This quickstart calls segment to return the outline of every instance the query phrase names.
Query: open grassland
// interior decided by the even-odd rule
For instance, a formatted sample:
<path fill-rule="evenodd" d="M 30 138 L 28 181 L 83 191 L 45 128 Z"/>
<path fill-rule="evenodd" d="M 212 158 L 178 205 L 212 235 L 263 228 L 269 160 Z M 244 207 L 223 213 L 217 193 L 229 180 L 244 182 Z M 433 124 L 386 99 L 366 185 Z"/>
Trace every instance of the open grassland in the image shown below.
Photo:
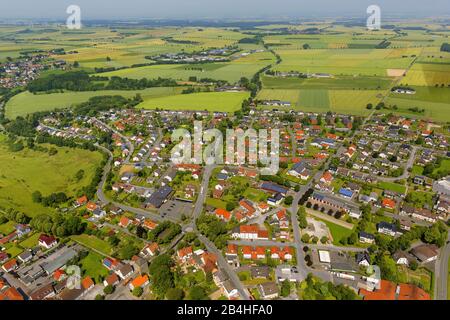
<path fill-rule="evenodd" d="M 295 109 L 314 112 L 324 112 L 331 111 L 339 113 L 359 115 L 366 115 L 370 113 L 366 108 L 367 104 L 371 103 L 375 105 L 380 101 L 383 96 L 384 92 L 375 90 L 337 90 L 315 89 L 303 89 L 299 90 L 293 89 L 262 89 L 256 98 L 263 100 L 272 100 L 276 99 L 291 102 Z"/>
<path fill-rule="evenodd" d="M 180 93 L 183 88 L 171 88 L 161 87 L 159 88 L 152 88 L 141 90 L 103 90 L 95 91 L 75 92 L 33 94 L 27 91 L 14 96 L 6 105 L 6 114 L 7 118 L 14 119 L 18 116 L 23 116 L 27 114 L 42 111 L 47 111 L 72 107 L 72 106 L 86 101 L 90 98 L 95 96 L 110 95 L 119 95 L 130 98 L 139 93 L 144 100 L 148 99 L 168 96 Z"/>
<path fill-rule="evenodd" d="M 273 63 L 274 59 L 273 55 L 269 52 L 259 52 L 228 62 L 196 64 L 166 64 L 124 69 L 100 74 L 100 75 L 109 77 L 114 76 L 126 77 L 136 79 L 146 78 L 151 79 L 160 77 L 186 81 L 193 75 L 199 79 L 204 78 L 209 78 L 228 81 L 233 83 L 237 81 L 242 77 L 251 78 L 255 73 L 269 64 Z"/>
<path fill-rule="evenodd" d="M 289 71 L 293 70 L 301 72 L 316 73 L 328 73 L 334 75 L 356 75 L 377 76 L 386 77 L 388 69 L 406 69 L 413 60 L 412 56 L 406 56 L 397 52 L 397 49 L 349 49 L 341 50 L 333 49 L 293 50 L 277 49 L 275 52 L 281 56 L 282 62 L 273 69 L 283 71 Z"/>
<path fill-rule="evenodd" d="M 91 182 L 95 169 L 99 164 L 102 158 L 101 154 L 97 152 L 92 152 L 85 150 L 65 148 L 57 148 L 58 152 L 55 156 L 50 156 L 46 153 L 25 149 L 19 152 L 10 152 L 5 142 L 6 138 L 0 135 L 0 207 L 8 208 L 12 207 L 25 213 L 30 216 L 33 216 L 40 213 L 48 213 L 53 211 L 53 209 L 44 207 L 40 204 L 33 202 L 31 194 L 38 189 L 45 196 L 55 192 L 64 192 L 69 196 L 76 196 L 77 191 L 82 187 L 87 185 Z M 79 181 L 74 177 L 79 170 L 85 170 L 84 177 Z"/>
<path fill-rule="evenodd" d="M 314 78 L 305 79 L 299 78 L 283 78 L 268 76 L 261 76 L 264 89 L 265 88 L 278 89 L 341 89 L 345 90 L 352 89 L 375 90 L 385 90 L 389 89 L 392 83 L 392 79 L 385 77 L 361 76 L 339 76 L 331 78 L 320 78 L 322 79 Z"/>
<path fill-rule="evenodd" d="M 249 93 L 245 92 L 204 92 L 202 93 L 182 94 L 158 98 L 148 99 L 137 106 L 138 108 L 149 109 L 157 109 L 155 108 L 173 110 L 203 110 L 214 111 L 231 112 L 239 110 L 241 107 L 242 101 L 249 97 Z"/>
<path fill-rule="evenodd" d="M 428 86 L 432 87 L 437 85 L 440 86 L 443 84 L 448 87 L 450 84 L 450 64 L 448 58 L 446 63 L 435 63 L 431 62 L 427 63 L 415 63 L 409 71 L 408 71 L 406 76 L 402 79 L 402 83 L 409 85 L 416 86 Z"/>

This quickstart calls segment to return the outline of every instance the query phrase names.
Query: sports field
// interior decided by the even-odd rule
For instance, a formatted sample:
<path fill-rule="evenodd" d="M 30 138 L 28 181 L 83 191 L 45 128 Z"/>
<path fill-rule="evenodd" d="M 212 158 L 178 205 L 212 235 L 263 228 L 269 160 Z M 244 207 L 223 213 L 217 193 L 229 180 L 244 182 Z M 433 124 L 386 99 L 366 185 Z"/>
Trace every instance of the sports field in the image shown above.
<path fill-rule="evenodd" d="M 32 193 L 37 190 L 41 191 L 42 195 L 47 196 L 55 192 L 64 192 L 69 196 L 75 196 L 77 192 L 80 188 L 89 184 L 96 168 L 100 163 L 102 159 L 102 155 L 97 152 L 91 152 L 86 150 L 66 148 L 57 148 L 58 151 L 56 155 L 51 156 L 47 153 L 26 149 L 14 153 L 9 151 L 5 136 L 0 135 L 0 207 L 8 208 L 12 207 L 31 216 L 41 213 L 46 213 L 53 212 L 53 209 L 44 207 L 32 201 Z M 84 177 L 79 181 L 74 177 L 79 170 L 85 170 Z"/>

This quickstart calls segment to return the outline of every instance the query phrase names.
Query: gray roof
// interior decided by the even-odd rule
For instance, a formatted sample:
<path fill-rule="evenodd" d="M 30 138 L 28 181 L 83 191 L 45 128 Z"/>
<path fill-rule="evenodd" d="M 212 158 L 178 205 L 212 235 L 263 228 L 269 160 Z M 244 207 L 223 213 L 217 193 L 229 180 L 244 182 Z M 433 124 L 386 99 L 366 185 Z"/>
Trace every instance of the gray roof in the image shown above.
<path fill-rule="evenodd" d="M 49 275 L 66 264 L 69 260 L 73 259 L 78 253 L 74 249 L 70 248 L 64 248 L 56 251 L 45 260 L 41 265 L 42 269 Z"/>

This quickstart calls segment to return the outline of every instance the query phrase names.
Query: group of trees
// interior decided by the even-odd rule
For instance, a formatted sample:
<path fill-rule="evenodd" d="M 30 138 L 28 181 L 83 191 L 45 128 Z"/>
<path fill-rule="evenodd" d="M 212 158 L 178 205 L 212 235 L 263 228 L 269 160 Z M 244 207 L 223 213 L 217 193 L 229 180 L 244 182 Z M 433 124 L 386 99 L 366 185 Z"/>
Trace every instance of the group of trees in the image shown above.
<path fill-rule="evenodd" d="M 443 43 L 441 46 L 440 50 L 444 52 L 450 52 L 450 44 L 448 43 Z"/>
<path fill-rule="evenodd" d="M 82 221 L 80 217 L 69 214 L 63 216 L 63 215 L 57 213 L 53 215 L 43 214 L 38 215 L 31 219 L 30 224 L 33 229 L 41 232 L 48 233 L 52 234 L 58 237 L 62 237 L 66 236 L 75 235 L 83 233 L 86 227 L 86 223 Z"/>
<path fill-rule="evenodd" d="M 147 236 L 149 241 L 156 242 L 160 244 L 168 243 L 174 239 L 177 235 L 181 233 L 181 226 L 170 221 L 165 221 L 157 225 L 153 230 L 149 232 Z M 160 235 L 164 234 L 164 236 Z"/>
<path fill-rule="evenodd" d="M 61 204 L 66 203 L 69 199 L 69 197 L 63 192 L 53 193 L 48 196 L 44 197 L 41 193 L 40 191 L 36 191 L 32 193 L 32 198 L 33 202 L 42 204 L 43 206 L 48 207 L 56 207 L 60 205 Z"/>
<path fill-rule="evenodd" d="M 92 97 L 86 102 L 82 103 L 78 105 L 74 108 L 75 113 L 83 115 L 95 115 L 97 112 L 104 111 L 111 109 L 120 109 L 136 105 L 133 100 L 127 99 L 122 96 L 118 95 L 112 96 L 100 96 Z"/>
<path fill-rule="evenodd" d="M 215 244 L 220 250 L 225 247 L 227 243 L 227 227 L 225 223 L 218 218 L 212 215 L 204 214 L 197 219 L 196 223 L 199 231 Z"/>
<path fill-rule="evenodd" d="M 169 254 L 163 254 L 158 256 L 154 259 L 150 265 L 149 269 L 149 273 L 153 283 L 152 288 L 153 293 L 158 297 L 163 298 L 169 293 L 171 295 L 178 296 L 180 292 L 173 292 L 173 290 L 169 291 L 169 289 L 175 288 L 174 274 L 172 270 L 171 270 L 174 265 L 174 263 Z"/>
<path fill-rule="evenodd" d="M 108 77 L 91 76 L 85 71 L 79 70 L 81 71 L 72 71 L 59 74 L 53 74 L 33 80 L 27 85 L 27 89 L 31 92 L 35 93 L 37 92 L 61 90 L 82 91 L 111 90 L 139 90 L 152 87 L 162 87 L 177 86 L 177 82 L 172 79 L 156 78 L 158 79 L 148 79 L 144 78 L 140 79 L 131 79 L 114 76 L 109 79 Z"/>
<path fill-rule="evenodd" d="M 441 167 L 442 161 L 446 158 L 442 157 L 437 157 L 436 161 L 433 163 L 428 164 L 424 167 L 423 174 L 424 175 L 434 179 L 439 179 L 446 176 L 450 174 L 450 170 L 447 169 L 443 167 Z"/>
<path fill-rule="evenodd" d="M 27 215 L 14 209 L 10 208 L 6 209 L 6 210 L 2 208 L 3 214 L 0 214 L 0 224 L 4 224 L 8 221 L 14 221 L 21 224 L 25 224 L 29 223 L 30 219 Z"/>
<path fill-rule="evenodd" d="M 353 290 L 342 284 L 336 285 L 330 282 L 324 282 L 315 277 L 310 273 L 305 280 L 305 284 L 301 286 L 305 288 L 302 291 L 301 296 L 303 300 L 357 300 L 358 296 Z"/>

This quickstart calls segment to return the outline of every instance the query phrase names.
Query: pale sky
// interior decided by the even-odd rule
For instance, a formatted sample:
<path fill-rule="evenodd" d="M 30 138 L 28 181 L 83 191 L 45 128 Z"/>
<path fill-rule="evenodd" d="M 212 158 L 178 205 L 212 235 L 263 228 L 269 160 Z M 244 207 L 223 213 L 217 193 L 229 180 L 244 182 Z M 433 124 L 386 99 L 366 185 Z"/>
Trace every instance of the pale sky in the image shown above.
<path fill-rule="evenodd" d="M 437 16 L 450 15 L 450 0 L 313 0 L 0 0 L 0 18 L 7 19 L 48 18 L 65 20 L 67 18 L 66 9 L 69 5 L 74 4 L 80 6 L 83 19 L 116 19 L 137 18 L 160 19 L 226 19 L 304 17 L 338 17 L 343 16 L 355 18 L 366 18 L 366 7 L 374 3 L 381 7 L 382 15 L 403 17 L 420 16 Z"/>

